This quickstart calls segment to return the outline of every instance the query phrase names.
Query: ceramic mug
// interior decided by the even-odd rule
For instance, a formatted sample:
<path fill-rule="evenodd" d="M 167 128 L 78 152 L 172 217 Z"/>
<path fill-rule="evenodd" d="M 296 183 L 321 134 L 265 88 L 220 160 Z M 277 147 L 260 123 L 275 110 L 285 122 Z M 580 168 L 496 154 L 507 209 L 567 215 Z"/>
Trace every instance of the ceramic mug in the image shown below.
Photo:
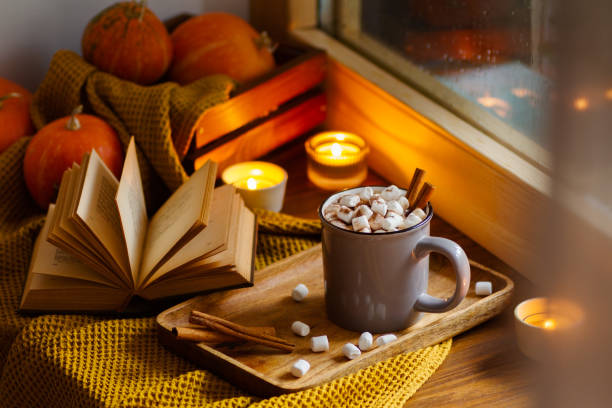
<path fill-rule="evenodd" d="M 429 203 L 426 218 L 418 224 L 404 230 L 384 233 L 361 233 L 340 228 L 329 223 L 323 216 L 326 207 L 340 196 L 351 193 L 358 194 L 363 186 L 334 194 L 324 201 L 318 212 L 322 223 L 322 243 L 325 289 L 325 301 L 328 318 L 334 323 L 345 329 L 378 333 L 399 331 L 416 323 L 423 312 L 440 313 L 456 307 L 463 299 L 468 291 L 470 280 L 470 266 L 464 251 L 459 245 L 448 239 L 430 236 L 430 223 L 433 216 L 433 209 Z M 430 252 L 440 253 L 449 259 L 455 272 L 456 286 L 454 294 L 449 299 L 440 299 L 427 294 Z M 385 187 L 372 187 L 375 192 L 380 192 Z"/>

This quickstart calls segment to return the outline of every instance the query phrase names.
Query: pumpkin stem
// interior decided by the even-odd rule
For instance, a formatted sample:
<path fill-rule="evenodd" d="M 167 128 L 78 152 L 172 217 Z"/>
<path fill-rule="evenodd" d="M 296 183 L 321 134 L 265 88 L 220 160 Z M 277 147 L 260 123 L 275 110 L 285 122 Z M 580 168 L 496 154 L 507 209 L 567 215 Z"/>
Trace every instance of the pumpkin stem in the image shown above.
<path fill-rule="evenodd" d="M 141 10 L 138 19 L 138 20 L 140 23 L 141 21 L 142 23 L 146 8 L 146 0 L 143 0 L 139 3 L 141 3 Z"/>
<path fill-rule="evenodd" d="M 83 105 L 79 105 L 72 111 L 71 116 L 66 125 L 67 129 L 75 131 L 80 129 L 81 125 L 80 122 L 76 116 L 78 114 L 82 113 L 83 109 Z"/>
<path fill-rule="evenodd" d="M 15 92 L 12 92 L 5 95 L 1 96 L 0 97 L 0 108 L 2 108 L 4 100 L 12 98 L 19 98 L 23 96 L 19 93 Z"/>
<path fill-rule="evenodd" d="M 270 53 L 274 53 L 278 46 L 278 43 L 274 43 L 266 31 L 262 31 L 259 38 L 254 39 L 255 44 L 258 49 L 266 48 Z"/>

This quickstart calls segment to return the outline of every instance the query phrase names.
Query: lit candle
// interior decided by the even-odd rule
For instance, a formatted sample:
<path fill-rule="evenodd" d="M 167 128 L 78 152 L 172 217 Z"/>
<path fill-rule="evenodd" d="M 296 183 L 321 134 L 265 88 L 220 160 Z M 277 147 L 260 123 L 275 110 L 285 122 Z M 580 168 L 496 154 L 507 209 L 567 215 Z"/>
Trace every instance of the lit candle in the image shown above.
<path fill-rule="evenodd" d="M 579 326 L 583 319 L 582 309 L 572 302 L 565 300 L 542 298 L 527 299 L 517 305 L 514 311 L 515 317 L 515 326 L 519 348 L 527 356 L 535 360 L 543 360 L 548 358 L 551 344 L 554 340 L 569 333 L 573 329 Z"/>
<path fill-rule="evenodd" d="M 223 171 L 222 180 L 227 184 L 233 184 L 242 196 L 246 205 L 250 208 L 261 208 L 273 211 L 280 211 L 282 207 L 284 199 L 287 177 L 286 171 L 280 167 L 272 163 L 257 161 L 238 163 L 227 168 Z"/>
<path fill-rule="evenodd" d="M 320 188 L 332 190 L 358 186 L 364 181 L 367 175 L 367 167 L 365 159 L 369 152 L 369 148 L 361 137 L 350 133 L 342 132 L 323 132 L 312 137 L 305 144 L 308 160 L 307 172 L 310 180 Z"/>

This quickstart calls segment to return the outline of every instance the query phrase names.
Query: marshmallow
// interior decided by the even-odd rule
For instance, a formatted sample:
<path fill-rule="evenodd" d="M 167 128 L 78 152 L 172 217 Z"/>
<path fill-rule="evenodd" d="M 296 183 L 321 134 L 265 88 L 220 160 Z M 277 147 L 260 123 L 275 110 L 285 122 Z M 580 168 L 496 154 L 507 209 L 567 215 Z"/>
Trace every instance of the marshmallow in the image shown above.
<path fill-rule="evenodd" d="M 389 232 L 394 231 L 404 222 L 403 217 L 395 213 L 390 213 L 382 222 L 382 227 L 384 230 Z"/>
<path fill-rule="evenodd" d="M 398 201 L 394 200 L 392 201 L 388 201 L 387 204 L 387 211 L 395 213 L 399 215 L 403 215 L 404 211 L 403 207 L 400 205 Z"/>
<path fill-rule="evenodd" d="M 381 195 L 377 193 L 373 193 L 375 194 L 372 194 L 369 200 L 370 205 L 375 201 L 380 199 L 384 201 L 384 199 L 382 199 Z"/>
<path fill-rule="evenodd" d="M 399 197 L 403 195 L 402 191 L 396 186 L 395 185 L 391 185 L 387 187 L 386 187 L 381 193 L 382 198 L 387 201 L 390 201 L 399 199 Z"/>
<path fill-rule="evenodd" d="M 310 368 L 310 364 L 305 360 L 303 359 L 299 359 L 292 365 L 291 370 L 291 374 L 298 378 L 301 377 L 307 373 Z"/>
<path fill-rule="evenodd" d="M 379 346 L 382 346 L 396 340 L 398 338 L 393 334 L 385 334 L 387 335 L 383 335 L 379 336 L 376 340 L 376 344 Z"/>
<path fill-rule="evenodd" d="M 368 219 L 373 215 L 373 211 L 366 205 L 361 205 L 356 209 L 355 214 L 355 216 L 364 216 Z"/>
<path fill-rule="evenodd" d="M 481 296 L 487 296 L 492 294 L 492 283 L 489 281 L 477 281 L 475 285 L 475 291 L 476 295 Z"/>
<path fill-rule="evenodd" d="M 336 219 L 329 221 L 331 224 L 337 227 L 344 229 L 349 229 L 349 226 L 348 226 L 343 222 L 337 219 Z"/>
<path fill-rule="evenodd" d="M 311 350 L 314 352 L 320 352 L 329 351 L 329 344 L 328 339 L 326 335 L 321 335 L 323 336 L 319 336 L 313 337 L 311 339 Z"/>
<path fill-rule="evenodd" d="M 360 351 L 366 351 L 370 349 L 372 347 L 373 343 L 373 337 L 371 333 L 367 332 L 363 332 L 360 336 L 358 343 Z"/>
<path fill-rule="evenodd" d="M 418 217 L 422 220 L 426 218 L 426 214 L 422 209 L 418 208 L 414 210 L 410 213 L 415 215 Z"/>
<path fill-rule="evenodd" d="M 361 352 L 358 347 L 351 343 L 346 343 L 342 348 L 342 352 L 344 356 L 351 360 L 356 358 L 360 356 Z"/>
<path fill-rule="evenodd" d="M 338 220 L 336 213 L 327 213 L 329 214 L 325 214 L 324 217 L 328 222 L 331 222 L 335 220 Z"/>
<path fill-rule="evenodd" d="M 388 232 L 382 229 L 377 229 L 379 230 L 375 230 L 374 233 L 385 233 Z"/>
<path fill-rule="evenodd" d="M 371 228 L 367 227 L 365 227 L 359 230 L 356 230 L 356 232 L 365 233 L 372 233 L 372 232 Z"/>
<path fill-rule="evenodd" d="M 343 206 L 337 211 L 336 215 L 340 220 L 348 224 L 350 224 L 352 219 L 354 215 L 354 211 L 349 208 L 345 206 Z"/>
<path fill-rule="evenodd" d="M 352 220 L 352 224 L 354 231 L 358 231 L 362 229 L 367 228 L 369 229 L 369 225 L 368 218 L 364 215 L 356 217 L 355 216 Z"/>
<path fill-rule="evenodd" d="M 375 214 L 374 216 L 370 218 L 369 223 L 371 229 L 373 230 L 377 230 L 382 229 L 382 223 L 384 219 L 384 217 L 379 214 Z"/>
<path fill-rule="evenodd" d="M 299 302 L 301 301 L 308 295 L 309 291 L 307 287 L 307 286 L 302 283 L 299 283 L 292 291 L 292 295 L 291 295 L 294 300 Z"/>
<path fill-rule="evenodd" d="M 308 335 L 310 331 L 310 327 L 306 324 L 300 321 L 294 321 L 291 326 L 292 331 L 297 335 L 304 337 Z"/>
<path fill-rule="evenodd" d="M 384 217 L 386 215 L 387 211 L 387 205 L 384 200 L 379 198 L 373 201 L 371 201 L 371 210 L 375 213 L 379 214 Z"/>
<path fill-rule="evenodd" d="M 400 205 L 401 205 L 405 212 L 409 207 L 409 200 L 404 196 L 402 196 L 397 200 Z"/>
<path fill-rule="evenodd" d="M 403 222 L 401 229 L 404 229 L 409 228 L 421 222 L 422 220 L 417 216 L 412 213 L 410 213 Z"/>
<path fill-rule="evenodd" d="M 345 195 L 340 198 L 339 203 L 342 205 L 353 208 L 354 207 L 358 204 L 359 204 L 361 200 L 359 196 L 354 194 L 348 194 L 350 195 Z"/>
<path fill-rule="evenodd" d="M 373 191 L 371 187 L 366 187 L 362 189 L 359 194 L 360 198 L 365 201 L 369 201 L 372 195 L 373 195 Z"/>
<path fill-rule="evenodd" d="M 327 206 L 324 211 L 324 215 L 332 214 L 335 215 L 340 208 L 341 206 L 338 204 L 334 203 Z"/>

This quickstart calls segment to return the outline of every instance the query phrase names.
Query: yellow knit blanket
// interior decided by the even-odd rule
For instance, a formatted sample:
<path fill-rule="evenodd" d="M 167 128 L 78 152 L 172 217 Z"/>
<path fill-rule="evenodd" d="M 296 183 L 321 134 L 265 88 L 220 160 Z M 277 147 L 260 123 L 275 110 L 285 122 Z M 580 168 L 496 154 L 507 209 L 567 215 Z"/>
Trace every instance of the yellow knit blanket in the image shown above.
<path fill-rule="evenodd" d="M 286 406 L 401 407 L 438 367 L 451 349 L 451 340 L 408 354 L 401 355 L 315 388 L 293 394 L 262 400 L 251 396 L 223 380 L 164 349 L 157 341 L 154 317 L 123 319 L 83 315 L 52 315 L 33 317 L 18 315 L 17 310 L 34 240 L 45 217 L 28 195 L 22 175 L 22 159 L 29 139 L 24 137 L 0 155 L 0 407 L 188 407 L 192 406 L 231 407 Z M 190 128 L 170 113 L 170 106 L 185 95 L 175 84 L 165 84 L 153 87 L 134 89 L 148 101 L 146 106 L 158 106 L 161 110 L 141 115 L 129 105 L 141 103 L 129 98 L 130 84 L 90 69 L 86 75 L 72 69 L 81 63 L 77 59 L 76 66 L 52 65 L 45 81 L 35 98 L 34 116 L 39 127 L 48 121 L 67 114 L 70 108 L 63 108 L 57 96 L 40 96 L 54 88 L 71 105 L 85 102 L 97 113 L 108 109 L 106 119 L 118 130 L 125 144 L 129 134 L 136 134 L 142 160 L 150 164 L 149 187 L 159 173 L 167 188 L 174 189 L 186 177 L 171 146 L 170 129 Z M 312 246 L 319 241 L 320 227 L 318 221 L 303 220 L 277 213 L 261 212 L 256 264 L 259 268 Z M 188 98 L 197 99 L 198 108 L 192 116 L 226 97 L 231 83 L 223 76 L 203 80 Z M 121 100 L 122 95 L 127 99 L 109 108 L 110 100 Z M 56 84 L 63 77 L 72 78 L 72 83 Z M 128 109 L 139 118 L 127 117 L 122 109 Z M 161 104 L 157 98 L 170 92 Z M 148 121 L 162 122 L 149 128 Z M 59 76 L 53 70 L 61 71 Z"/>

